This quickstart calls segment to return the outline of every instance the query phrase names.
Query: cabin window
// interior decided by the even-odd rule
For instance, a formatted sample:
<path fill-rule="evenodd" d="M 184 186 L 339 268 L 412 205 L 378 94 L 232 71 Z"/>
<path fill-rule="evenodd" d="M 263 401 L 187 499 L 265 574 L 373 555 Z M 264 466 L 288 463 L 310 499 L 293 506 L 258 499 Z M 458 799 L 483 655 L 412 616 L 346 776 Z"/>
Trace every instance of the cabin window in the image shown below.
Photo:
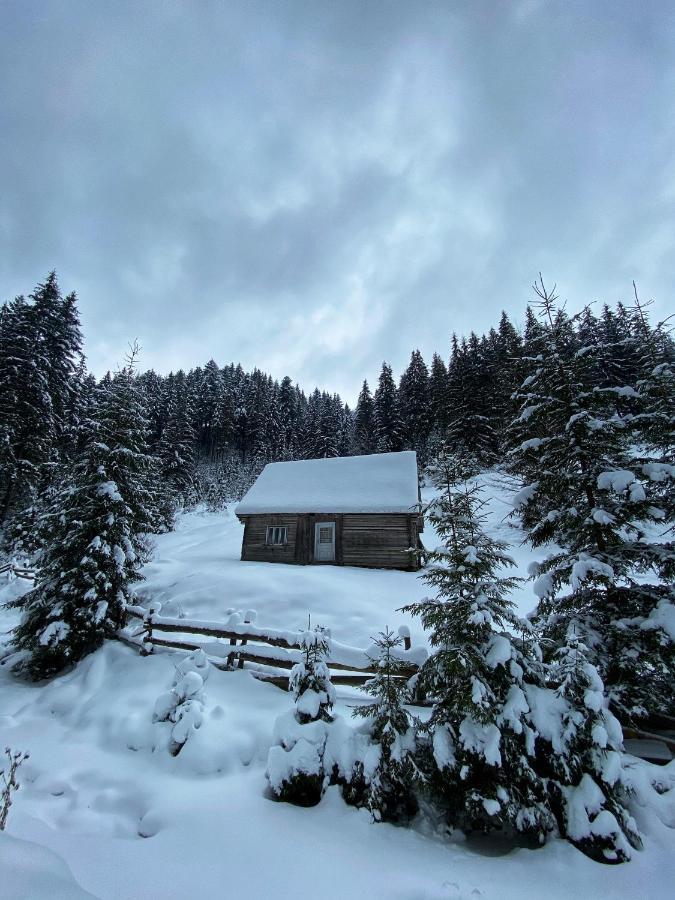
<path fill-rule="evenodd" d="M 287 543 L 287 526 L 268 526 L 266 533 L 266 543 L 269 545 L 282 545 Z"/>

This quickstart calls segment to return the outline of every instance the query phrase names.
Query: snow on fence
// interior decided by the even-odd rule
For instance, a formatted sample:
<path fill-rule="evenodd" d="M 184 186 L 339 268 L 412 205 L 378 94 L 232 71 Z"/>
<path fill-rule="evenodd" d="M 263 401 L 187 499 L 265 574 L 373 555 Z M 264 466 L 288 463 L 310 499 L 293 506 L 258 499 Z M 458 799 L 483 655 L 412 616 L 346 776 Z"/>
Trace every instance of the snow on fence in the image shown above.
<path fill-rule="evenodd" d="M 138 648 L 143 655 L 151 654 L 156 647 L 190 651 L 201 648 L 216 667 L 230 670 L 250 664 L 251 675 L 285 688 L 288 684 L 288 675 L 278 670 L 290 670 L 301 658 L 301 633 L 259 627 L 255 625 L 255 612 L 250 610 L 244 617 L 237 613 L 232 613 L 225 625 L 215 622 L 170 618 L 159 615 L 160 604 L 147 608 L 132 606 L 127 608 L 128 615 L 142 622 L 141 628 L 124 629 L 119 635 L 122 640 Z M 331 680 L 336 684 L 359 686 L 369 680 L 376 670 L 373 664 L 374 646 L 366 649 L 356 648 L 330 639 L 329 668 L 345 674 L 331 674 Z M 404 677 L 411 678 L 418 672 L 427 655 L 425 648 L 412 649 L 408 629 L 404 627 L 398 629 L 404 646 L 395 654 L 408 665 L 401 671 Z M 216 639 L 208 642 L 188 640 L 189 635 Z"/>
<path fill-rule="evenodd" d="M 0 566 L 0 576 L 4 575 L 10 578 L 21 578 L 29 580 L 34 580 L 35 576 L 35 571 L 21 567 L 17 567 L 14 563 L 7 563 Z"/>

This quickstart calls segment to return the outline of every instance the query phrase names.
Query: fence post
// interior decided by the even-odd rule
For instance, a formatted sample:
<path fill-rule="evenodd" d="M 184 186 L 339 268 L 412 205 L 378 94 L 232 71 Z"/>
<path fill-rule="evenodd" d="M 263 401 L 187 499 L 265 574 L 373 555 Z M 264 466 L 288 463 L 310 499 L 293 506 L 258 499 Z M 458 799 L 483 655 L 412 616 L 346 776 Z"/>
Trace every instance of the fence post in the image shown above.
<path fill-rule="evenodd" d="M 144 630 L 141 651 L 141 655 L 146 656 L 152 654 L 153 650 L 152 641 L 152 613 L 148 612 L 144 618 Z"/>
<path fill-rule="evenodd" d="M 153 615 L 161 610 L 161 603 L 150 604 L 143 620 L 144 624 L 144 633 L 141 651 L 141 655 L 146 656 L 153 653 L 152 637 L 153 635 Z"/>
<path fill-rule="evenodd" d="M 244 666 L 244 661 L 241 657 L 238 660 L 238 668 L 243 670 Z M 251 624 L 250 620 L 251 616 L 247 613 L 244 619 L 244 624 Z M 247 638 L 244 637 L 241 641 L 240 647 L 247 644 Z"/>
<path fill-rule="evenodd" d="M 233 669 L 235 663 L 236 657 L 236 653 L 229 653 L 227 659 L 227 669 Z M 236 638 L 231 638 L 229 642 L 230 646 L 236 646 Z"/>

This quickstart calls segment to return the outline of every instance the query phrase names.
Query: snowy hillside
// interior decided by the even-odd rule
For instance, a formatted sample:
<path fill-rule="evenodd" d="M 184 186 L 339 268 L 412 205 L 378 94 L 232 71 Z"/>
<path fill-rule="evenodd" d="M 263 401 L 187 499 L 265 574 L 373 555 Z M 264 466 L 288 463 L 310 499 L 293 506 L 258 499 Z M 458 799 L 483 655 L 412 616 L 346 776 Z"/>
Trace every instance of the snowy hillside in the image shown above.
<path fill-rule="evenodd" d="M 30 751 L 5 834 L 0 833 L 0 865 L 2 898 L 180 898 L 202 893 L 260 898 L 388 898 L 442 900 L 465 898 L 670 897 L 675 879 L 675 762 L 661 769 L 637 761 L 631 766 L 637 792 L 634 811 L 646 844 L 628 865 L 611 867 L 595 864 L 564 841 L 555 840 L 541 850 L 514 849 L 496 839 L 446 837 L 429 822 L 413 830 L 372 824 L 369 813 L 344 805 L 337 788 L 330 788 L 318 807 L 304 809 L 271 801 L 264 772 L 275 717 L 291 707 L 289 695 L 253 679 L 246 671 L 224 672 L 212 668 L 205 686 L 204 723 L 175 758 L 162 748 L 163 724 L 151 722 L 155 701 L 171 684 L 181 654 L 160 653 L 144 658 L 120 643 L 109 643 L 69 673 L 41 686 L 20 682 L 0 667 L 0 745 Z M 396 609 L 422 596 L 426 589 L 415 573 L 243 563 L 239 559 L 242 528 L 232 514 L 188 513 L 173 532 L 156 538 L 156 552 L 139 590 L 141 602 L 161 601 L 163 615 L 222 620 L 227 608 L 256 609 L 259 624 L 286 629 L 302 628 L 308 620 L 329 627 L 337 640 L 364 647 L 383 626 L 410 625 L 413 647 L 425 640 L 418 623 Z M 510 542 L 522 576 L 533 555 L 519 550 L 520 534 L 503 519 L 509 512 L 508 494 L 491 478 L 490 532 Z M 361 697 L 356 690 L 340 688 L 336 712 L 346 717 Z M 525 585 L 514 598 L 523 615 L 535 605 L 530 587 Z M 17 581 L 0 587 L 0 600 L 7 600 L 26 584 Z M 0 614 L 2 639 L 16 618 L 4 609 Z M 428 547 L 435 542 L 428 528 L 422 537 Z M 657 792 L 649 780 L 658 778 L 663 787 Z"/>

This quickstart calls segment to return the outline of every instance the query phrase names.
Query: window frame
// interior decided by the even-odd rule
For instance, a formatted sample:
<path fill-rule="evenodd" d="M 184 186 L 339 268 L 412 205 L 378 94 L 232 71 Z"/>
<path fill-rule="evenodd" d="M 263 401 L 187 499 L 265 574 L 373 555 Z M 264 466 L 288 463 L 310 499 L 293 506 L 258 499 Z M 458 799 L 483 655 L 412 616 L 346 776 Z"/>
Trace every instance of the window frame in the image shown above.
<path fill-rule="evenodd" d="M 272 525 L 266 525 L 266 545 L 272 547 L 281 547 L 288 544 L 288 526 Z"/>

